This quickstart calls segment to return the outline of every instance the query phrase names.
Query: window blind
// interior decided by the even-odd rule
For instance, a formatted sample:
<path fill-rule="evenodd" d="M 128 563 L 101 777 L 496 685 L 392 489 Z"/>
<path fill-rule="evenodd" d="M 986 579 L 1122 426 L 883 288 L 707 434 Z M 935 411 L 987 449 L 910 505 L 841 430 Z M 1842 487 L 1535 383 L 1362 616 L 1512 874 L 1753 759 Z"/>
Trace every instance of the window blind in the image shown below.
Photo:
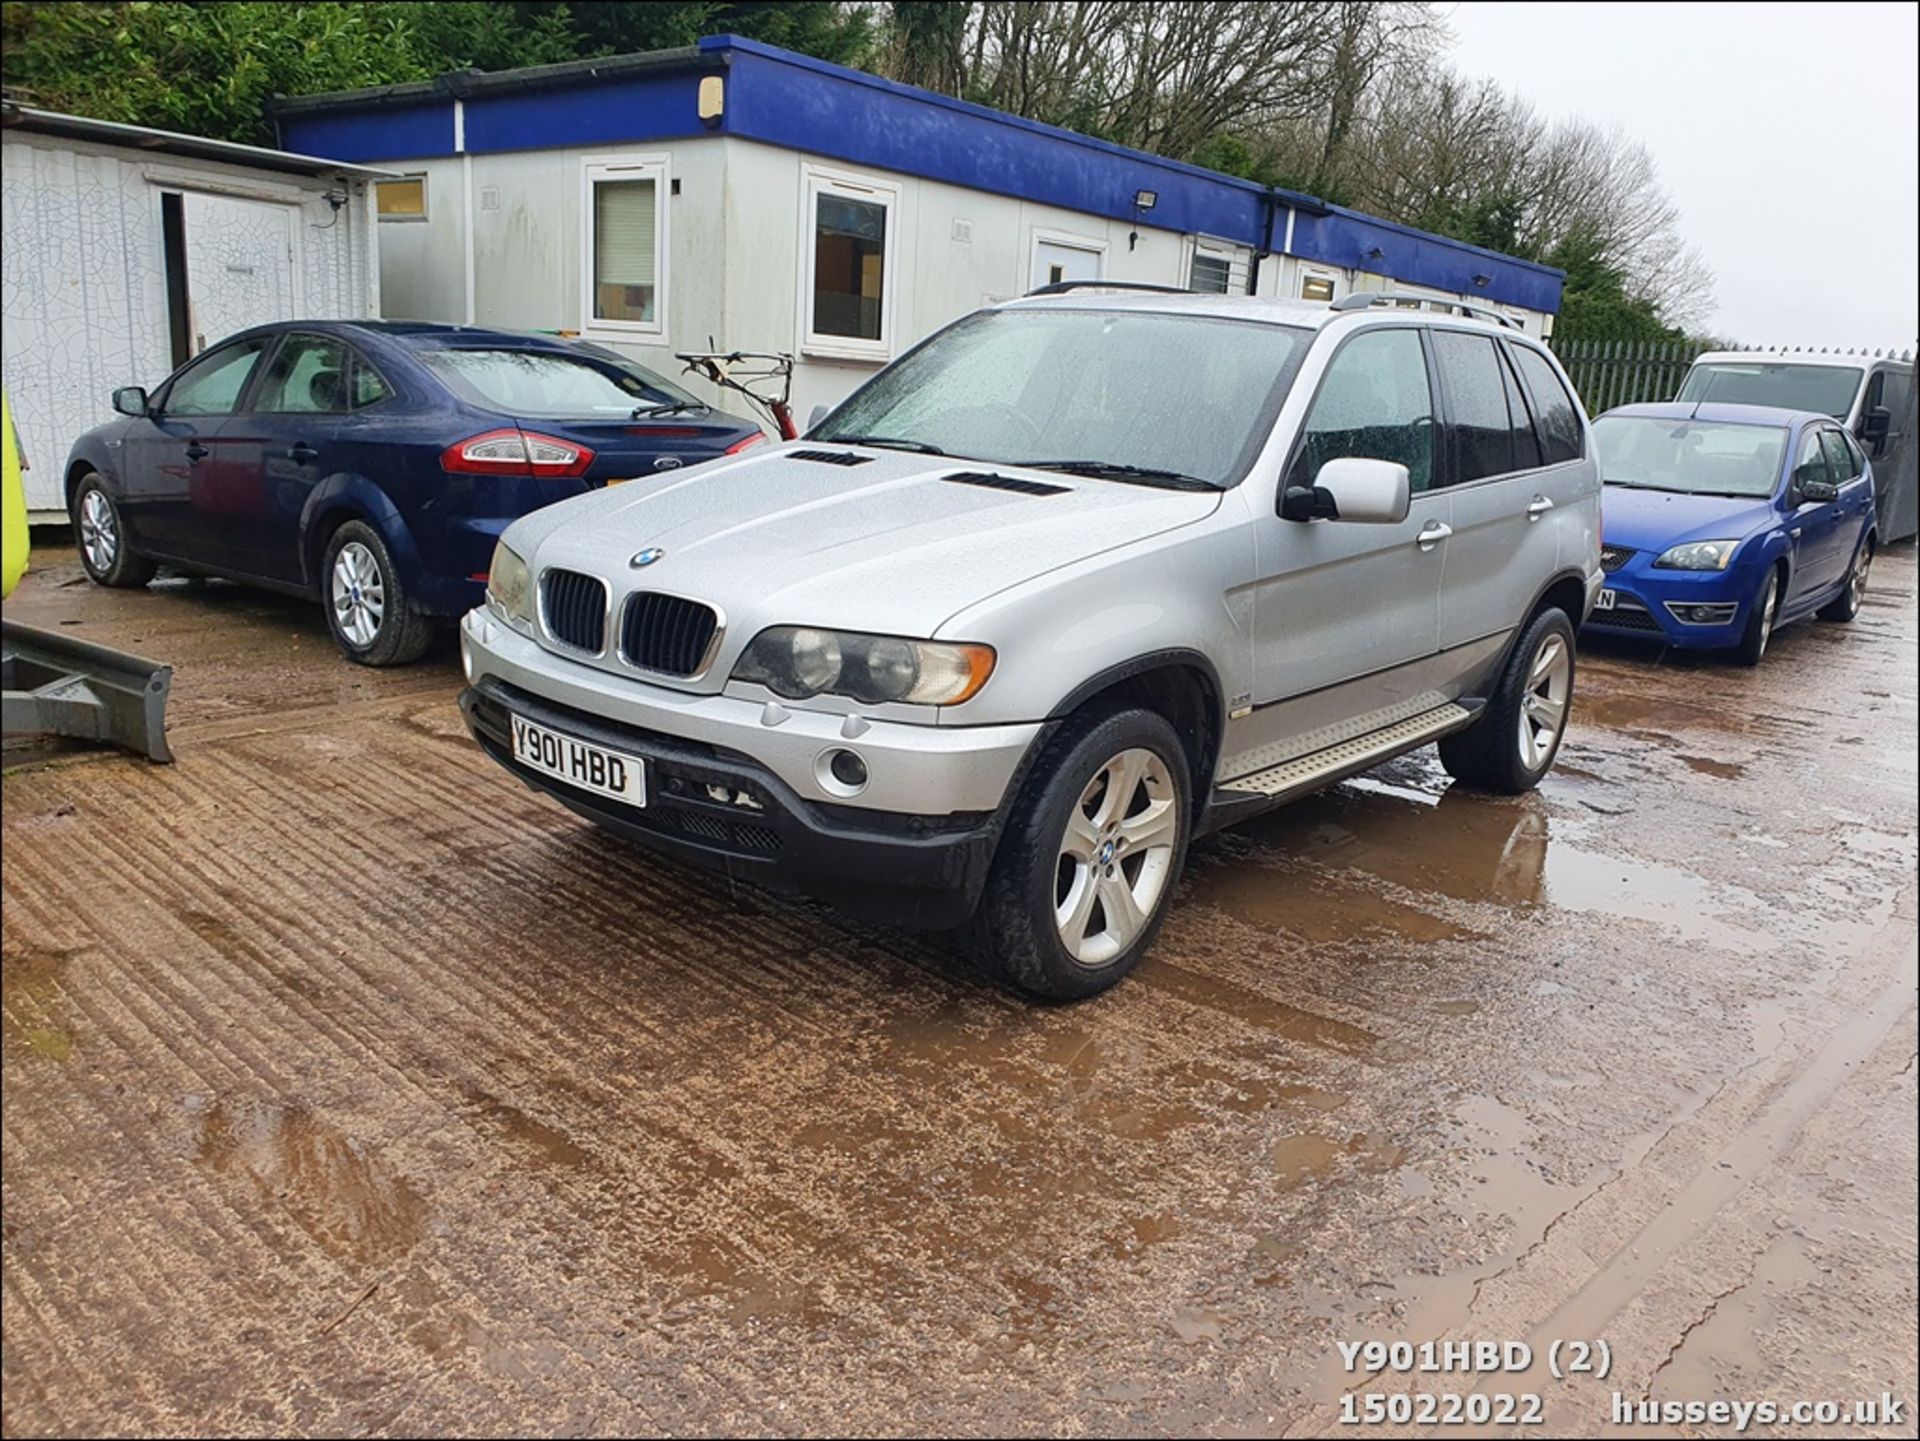
<path fill-rule="evenodd" d="M 594 182 L 594 263 L 596 284 L 648 286 L 655 284 L 655 182 L 651 179 L 603 180 Z"/>

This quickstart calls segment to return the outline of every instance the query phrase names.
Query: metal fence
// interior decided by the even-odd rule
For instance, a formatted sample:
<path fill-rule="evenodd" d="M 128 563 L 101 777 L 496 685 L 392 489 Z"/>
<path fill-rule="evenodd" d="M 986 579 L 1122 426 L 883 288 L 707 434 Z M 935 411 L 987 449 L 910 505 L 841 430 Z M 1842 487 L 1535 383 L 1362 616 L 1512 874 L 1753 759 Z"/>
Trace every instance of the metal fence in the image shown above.
<path fill-rule="evenodd" d="M 1588 414 L 1594 417 L 1613 407 L 1640 402 L 1672 400 L 1676 396 L 1694 359 L 1709 349 L 1763 350 L 1761 346 L 1724 346 L 1695 340 L 1619 341 L 1552 338 L 1549 343 L 1566 370 Z M 1862 362 L 1883 358 L 1913 361 L 1911 352 L 1841 350 L 1833 353 L 1858 355 Z M 1782 353 L 1813 352 L 1813 347 L 1794 347 Z"/>
<path fill-rule="evenodd" d="M 1617 405 L 1674 399 L 1694 358 L 1711 347 L 1693 340 L 1645 341 L 1563 340 L 1556 338 L 1549 343 L 1568 374 L 1587 412 L 1594 417 Z"/>

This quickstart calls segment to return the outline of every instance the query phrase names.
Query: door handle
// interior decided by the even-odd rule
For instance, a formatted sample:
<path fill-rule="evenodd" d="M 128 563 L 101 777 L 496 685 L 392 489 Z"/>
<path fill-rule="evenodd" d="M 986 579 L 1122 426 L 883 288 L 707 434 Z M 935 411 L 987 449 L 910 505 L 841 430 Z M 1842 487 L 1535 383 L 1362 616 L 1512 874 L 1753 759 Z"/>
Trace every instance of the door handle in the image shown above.
<path fill-rule="evenodd" d="M 1543 495 L 1536 495 L 1526 508 L 1526 513 L 1530 521 L 1537 521 L 1539 517 L 1553 508 L 1555 503 L 1549 498 Z"/>
<path fill-rule="evenodd" d="M 198 461 L 211 454 L 209 449 L 197 443 L 190 443 L 186 448 L 185 453 L 189 461 Z"/>
<path fill-rule="evenodd" d="M 1445 523 L 1433 521 L 1417 535 L 1415 543 L 1424 551 L 1431 551 L 1438 543 L 1453 535 L 1453 528 Z"/>
<path fill-rule="evenodd" d="M 287 453 L 290 458 L 299 463 L 305 463 L 317 458 L 318 454 L 317 450 L 301 442 L 291 446 Z"/>
<path fill-rule="evenodd" d="M 1800 537 L 1802 533 L 1802 527 L 1792 527 L 1789 532 L 1790 537 L 1796 539 Z"/>

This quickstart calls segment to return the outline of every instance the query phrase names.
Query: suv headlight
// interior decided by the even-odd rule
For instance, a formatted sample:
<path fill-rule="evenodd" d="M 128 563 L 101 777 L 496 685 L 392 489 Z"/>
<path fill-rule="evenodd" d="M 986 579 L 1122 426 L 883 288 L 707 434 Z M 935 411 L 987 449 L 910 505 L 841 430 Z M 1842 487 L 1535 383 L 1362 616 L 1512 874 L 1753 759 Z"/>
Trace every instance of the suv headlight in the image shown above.
<path fill-rule="evenodd" d="M 533 621 L 533 603 L 531 577 L 527 563 L 503 542 L 497 542 L 491 561 L 487 586 L 487 598 L 490 606 L 500 619 L 519 629 L 530 629 Z"/>
<path fill-rule="evenodd" d="M 990 676 L 996 659 L 993 649 L 985 645 L 924 641 L 783 625 L 762 631 L 745 650 L 731 673 L 734 680 L 758 683 L 787 699 L 806 699 L 826 693 L 870 704 L 894 702 L 935 705 L 955 705 L 975 695 Z"/>
<path fill-rule="evenodd" d="M 1654 563 L 1655 567 L 1702 571 L 1707 570 L 1722 571 L 1726 569 L 1738 545 L 1739 540 L 1713 540 L 1676 545 L 1661 554 Z"/>

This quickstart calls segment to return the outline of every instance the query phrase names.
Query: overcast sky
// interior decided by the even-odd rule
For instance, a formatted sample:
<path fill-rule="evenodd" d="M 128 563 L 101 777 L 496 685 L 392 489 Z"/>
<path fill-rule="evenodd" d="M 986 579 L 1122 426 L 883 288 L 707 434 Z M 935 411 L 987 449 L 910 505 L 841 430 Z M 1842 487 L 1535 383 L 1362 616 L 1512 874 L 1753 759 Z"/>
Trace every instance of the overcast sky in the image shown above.
<path fill-rule="evenodd" d="M 1920 328 L 1920 245 L 1916 238 L 1920 69 L 1914 4 L 1509 4 L 1441 1 L 1456 41 L 1450 59 L 1462 74 L 1491 77 L 1549 117 L 1574 116 L 1621 129 L 1647 144 L 1680 211 L 1683 236 L 1701 251 L 1716 275 L 1713 331 L 1746 343 L 1913 347 Z"/>

